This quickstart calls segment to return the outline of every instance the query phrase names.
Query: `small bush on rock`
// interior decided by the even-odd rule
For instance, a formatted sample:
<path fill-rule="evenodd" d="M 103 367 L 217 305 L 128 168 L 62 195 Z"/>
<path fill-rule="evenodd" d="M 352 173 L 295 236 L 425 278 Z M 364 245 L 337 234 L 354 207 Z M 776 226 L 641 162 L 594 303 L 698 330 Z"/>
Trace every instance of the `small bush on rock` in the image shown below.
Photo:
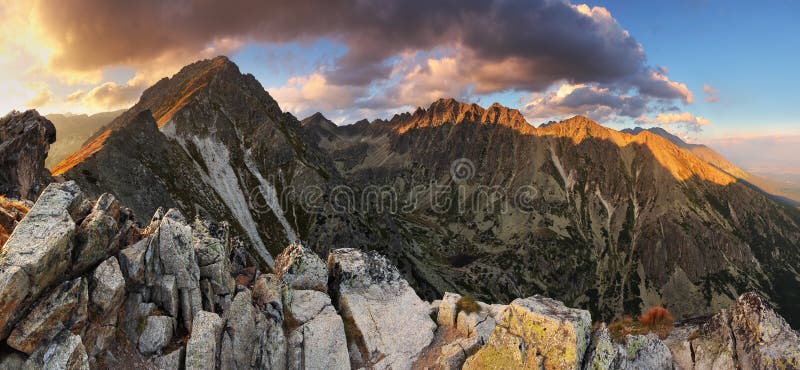
<path fill-rule="evenodd" d="M 465 295 L 460 298 L 456 303 L 456 312 L 474 313 L 480 312 L 481 309 L 477 302 L 474 298 Z"/>

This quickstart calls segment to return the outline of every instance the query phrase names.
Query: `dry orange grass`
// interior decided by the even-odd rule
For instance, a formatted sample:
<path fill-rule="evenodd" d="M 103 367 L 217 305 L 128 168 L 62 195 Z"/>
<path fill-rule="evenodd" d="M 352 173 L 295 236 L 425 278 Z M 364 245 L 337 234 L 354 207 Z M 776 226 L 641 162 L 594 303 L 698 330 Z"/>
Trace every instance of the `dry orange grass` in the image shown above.
<path fill-rule="evenodd" d="M 627 315 L 622 319 L 611 323 L 607 326 L 612 337 L 617 340 L 624 339 L 626 335 L 645 335 L 649 333 L 653 333 L 659 336 L 659 338 L 664 339 L 670 334 L 673 328 L 674 319 L 669 311 L 662 307 L 652 307 L 644 314 L 640 316 L 635 320 Z"/>
<path fill-rule="evenodd" d="M 23 215 L 27 214 L 29 208 L 21 202 L 9 200 L 0 194 L 0 207 L 7 209 L 12 209 L 17 211 Z"/>

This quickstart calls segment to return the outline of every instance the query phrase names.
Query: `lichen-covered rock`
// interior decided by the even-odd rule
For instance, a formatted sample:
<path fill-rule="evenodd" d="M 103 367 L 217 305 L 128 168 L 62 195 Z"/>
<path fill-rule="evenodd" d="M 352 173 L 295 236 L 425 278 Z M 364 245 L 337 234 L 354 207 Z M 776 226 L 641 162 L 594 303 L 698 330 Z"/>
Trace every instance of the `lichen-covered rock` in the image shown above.
<path fill-rule="evenodd" d="M 175 276 L 171 275 L 165 275 L 152 287 L 151 296 L 152 301 L 167 312 L 170 316 L 177 317 L 180 311 L 180 298 Z"/>
<path fill-rule="evenodd" d="M 297 325 L 301 325 L 309 321 L 319 314 L 326 313 L 336 313 L 331 303 L 330 297 L 326 294 L 318 291 L 310 290 L 287 290 L 284 301 L 286 305 L 287 311 L 291 316 L 291 318 Z"/>
<path fill-rule="evenodd" d="M 736 348 L 740 366 L 745 367 L 751 366 L 756 369 L 777 368 L 800 368 L 800 334 L 792 329 L 785 320 L 774 311 L 767 301 L 755 293 L 750 292 L 738 297 L 731 309 L 731 327 L 736 340 Z"/>
<path fill-rule="evenodd" d="M 456 327 L 458 332 L 465 337 L 478 337 L 481 344 L 485 343 L 494 329 L 496 325 L 495 319 L 491 316 L 486 304 L 479 302 L 480 311 L 476 312 L 469 312 L 462 311 L 458 313 Z"/>
<path fill-rule="evenodd" d="M 155 357 L 152 361 L 153 365 L 158 369 L 170 370 L 173 369 L 180 369 L 184 368 L 185 347 L 181 347 L 169 353 L 162 356 Z"/>
<path fill-rule="evenodd" d="M 303 342 L 303 360 L 304 368 L 310 370 L 346 370 L 350 369 L 349 355 L 347 348 L 347 340 L 345 335 L 344 326 L 341 317 L 333 312 L 324 312 L 306 323 L 302 326 Z"/>
<path fill-rule="evenodd" d="M 457 315 L 456 303 L 461 299 L 461 295 L 454 293 L 446 292 L 440 302 L 437 315 L 437 325 L 454 327 L 456 325 Z"/>
<path fill-rule="evenodd" d="M 270 369 L 285 369 L 287 366 L 287 339 L 279 322 L 274 321 L 263 314 L 257 315 L 256 330 L 258 334 L 258 338 L 251 363 L 252 367 Z"/>
<path fill-rule="evenodd" d="M 134 287 L 139 285 L 144 284 L 146 266 L 145 263 L 145 256 L 150 240 L 147 238 L 140 240 L 133 245 L 120 251 L 118 257 L 118 261 L 128 286 Z"/>
<path fill-rule="evenodd" d="M 79 225 L 75 235 L 76 243 L 75 248 L 72 253 L 74 262 L 72 269 L 80 272 L 105 259 L 109 256 L 117 251 L 112 249 L 112 242 L 119 231 L 119 226 L 116 221 L 119 217 L 119 206 L 113 198 L 115 196 L 108 194 L 103 194 L 94 206 L 89 214 Z M 106 211 L 115 212 L 117 219 Z"/>
<path fill-rule="evenodd" d="M 17 266 L 9 266 L 0 269 L 0 323 L 7 323 L 0 326 L 0 338 L 6 337 L 11 329 L 13 321 L 20 315 L 18 310 L 27 296 L 30 288 L 30 282 L 27 273 L 21 268 Z"/>
<path fill-rule="evenodd" d="M 573 369 L 581 367 L 584 355 L 589 344 L 591 328 L 591 318 L 588 311 L 565 307 L 561 302 L 539 296 L 514 300 L 502 314 L 495 329 L 486 345 L 466 362 L 471 366 L 499 366 L 494 361 L 499 358 L 507 359 L 524 368 L 539 368 L 538 356 L 542 358 L 542 365 L 549 369 Z M 511 344 L 515 347 L 503 348 Z"/>
<path fill-rule="evenodd" d="M 591 343 L 585 355 L 583 370 L 597 370 L 616 369 L 620 367 L 619 358 L 621 358 L 621 347 L 614 343 L 607 327 L 604 323 L 592 333 Z"/>
<path fill-rule="evenodd" d="M 196 316 L 192 326 L 191 335 L 186 347 L 186 352 L 185 365 L 187 370 L 211 370 L 215 369 L 217 356 L 220 345 L 220 341 L 223 328 L 223 321 L 217 314 L 204 311 L 199 311 Z"/>
<path fill-rule="evenodd" d="M 175 327 L 175 319 L 168 316 L 148 316 L 146 322 L 145 326 L 140 336 L 138 344 L 138 349 L 142 354 L 147 355 L 159 354 L 169 343 L 173 336 Z"/>
<path fill-rule="evenodd" d="M 622 368 L 629 369 L 638 369 L 669 370 L 673 368 L 673 359 L 671 353 L 666 345 L 654 334 L 647 334 L 649 335 L 626 336 L 625 345 L 622 353 L 624 357 L 623 361 L 619 361 Z"/>
<path fill-rule="evenodd" d="M 7 340 L 9 346 L 20 351 L 30 354 L 36 350 L 39 346 L 50 341 L 63 330 L 69 330 L 85 317 L 81 317 L 79 306 L 87 289 L 87 285 L 84 279 L 78 278 L 60 285 L 43 297 L 23 319 L 19 321 Z"/>
<path fill-rule="evenodd" d="M 464 364 L 463 369 L 467 370 L 498 369 L 540 369 L 543 365 L 544 359 L 538 355 L 537 347 L 529 347 L 521 337 L 511 333 L 504 327 L 497 327 L 492 333 L 487 343 L 473 355 L 468 357 Z"/>
<path fill-rule="evenodd" d="M 326 311 L 314 317 L 304 324 L 293 330 L 289 335 L 287 349 L 287 369 L 316 369 L 320 370 L 335 369 L 345 370 L 350 368 L 350 361 L 344 327 L 341 317 L 334 312 Z"/>
<path fill-rule="evenodd" d="M 283 288 L 275 275 L 271 274 L 261 274 L 256 279 L 253 288 L 253 297 L 254 305 L 271 318 L 276 321 L 283 322 L 283 307 L 282 294 Z"/>
<path fill-rule="evenodd" d="M 193 246 L 200 272 L 201 286 L 204 280 L 207 285 L 206 292 L 203 298 L 208 304 L 204 305 L 204 309 L 209 311 L 224 310 L 229 305 L 235 289 L 235 280 L 231 275 L 232 269 L 227 242 L 212 236 L 206 224 L 197 220 L 193 224 Z"/>
<path fill-rule="evenodd" d="M 311 250 L 300 242 L 289 244 L 275 260 L 275 267 L 276 275 L 284 285 L 296 290 L 315 290 L 327 293 L 328 271 L 325 262 Z"/>
<path fill-rule="evenodd" d="M 110 249 L 113 240 L 119 230 L 117 222 L 112 216 L 106 213 L 103 209 L 96 207 L 81 223 L 78 227 L 76 233 L 76 245 L 73 251 L 73 261 L 74 259 L 73 271 L 80 272 L 105 259 L 112 254 L 116 252 Z"/>
<path fill-rule="evenodd" d="M 91 282 L 91 303 L 93 308 L 101 315 L 105 315 L 117 309 L 125 299 L 125 281 L 116 257 L 111 257 L 99 265 L 94 271 Z"/>
<path fill-rule="evenodd" d="M 0 357 L 0 370 L 10 370 L 25 369 L 26 357 L 19 353 L 8 353 Z"/>
<path fill-rule="evenodd" d="M 62 184 L 51 184 L 45 190 L 23 220 L 19 223 L 0 252 L 0 292 L 3 297 L 0 301 L 0 324 L 0 338 L 5 338 L 18 319 L 21 312 L 20 305 L 31 302 L 37 298 L 42 291 L 57 281 L 70 267 L 75 224 L 70 212 L 75 212 L 83 197 L 75 182 L 67 182 Z"/>
<path fill-rule="evenodd" d="M 222 336 L 222 349 L 220 353 L 222 369 L 249 369 L 253 356 L 254 346 L 257 342 L 256 321 L 256 313 L 252 304 L 252 296 L 249 290 L 245 289 L 236 294 L 234 299 L 224 314 L 225 326 Z"/>
<path fill-rule="evenodd" d="M 155 304 L 148 302 L 144 302 L 141 293 L 129 293 L 123 306 L 124 310 L 121 314 L 120 326 L 127 338 L 132 344 L 137 345 L 140 336 L 144 328 L 148 316 L 158 308 Z"/>
<path fill-rule="evenodd" d="M 191 328 L 194 314 L 202 309 L 202 300 L 200 290 L 200 273 L 193 247 L 192 231 L 179 211 L 171 209 L 158 221 L 158 226 L 154 231 L 145 258 L 147 267 L 146 278 L 147 286 L 156 286 L 162 277 L 168 275 L 173 275 L 179 292 L 179 297 L 181 304 L 180 316 L 183 320 L 184 328 Z"/>
<path fill-rule="evenodd" d="M 30 110 L 23 112 L 11 112 L 0 119 L 0 157 L 2 161 L 0 168 L 0 194 L 34 201 L 44 186 L 52 180 L 49 172 L 45 167 L 45 162 L 50 146 L 56 139 L 56 130 L 53 124 L 34 110 Z"/>
<path fill-rule="evenodd" d="M 438 368 L 446 370 L 458 370 L 462 368 L 467 357 L 473 355 L 482 345 L 480 338 L 476 336 L 468 338 L 462 338 L 457 340 L 452 343 L 445 345 L 441 348 L 441 353 L 437 358 L 436 363 Z"/>
<path fill-rule="evenodd" d="M 425 347 L 432 342 L 436 325 L 430 317 L 428 304 L 421 300 L 405 280 L 401 278 L 397 269 L 385 257 L 373 252 L 364 252 L 354 249 L 340 249 L 330 252 L 328 260 L 329 272 L 331 279 L 332 296 L 338 297 L 336 304 L 348 328 L 351 332 L 347 337 L 356 342 L 352 347 L 361 348 L 360 358 L 364 366 L 378 368 L 409 369 Z"/>
<path fill-rule="evenodd" d="M 68 331 L 63 331 L 56 336 L 50 343 L 39 347 L 28 359 L 25 365 L 26 369 L 59 370 L 89 370 L 88 356 L 82 343 L 80 336 L 72 334 Z"/>

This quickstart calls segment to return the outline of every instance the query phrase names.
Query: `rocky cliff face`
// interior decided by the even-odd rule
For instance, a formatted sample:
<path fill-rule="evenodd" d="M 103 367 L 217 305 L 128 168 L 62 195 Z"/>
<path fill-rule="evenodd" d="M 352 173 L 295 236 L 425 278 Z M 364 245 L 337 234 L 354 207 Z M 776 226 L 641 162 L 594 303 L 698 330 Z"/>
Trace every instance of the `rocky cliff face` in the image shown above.
<path fill-rule="evenodd" d="M 521 124 L 518 112 L 495 105 L 488 109 L 441 99 L 426 109 L 396 116 L 391 120 L 329 130 L 317 144 L 330 153 L 347 184 L 360 194 L 378 189 L 393 189 L 403 212 L 390 212 L 373 204 L 359 205 L 373 214 L 370 221 L 392 232 L 380 249 L 399 263 L 406 275 L 425 297 L 433 298 L 445 291 L 467 292 L 480 299 L 505 301 L 537 294 L 552 296 L 573 305 L 583 307 L 606 319 L 632 314 L 651 306 L 663 305 L 682 318 L 710 314 L 730 304 L 742 291 L 755 290 L 769 297 L 791 320 L 795 320 L 796 294 L 800 290 L 793 267 L 800 256 L 800 215 L 666 139 L 646 131 L 633 136 L 608 129 L 582 116 L 538 128 Z M 433 186 L 447 190 L 432 198 Z"/>
<path fill-rule="evenodd" d="M 5 344 L 0 353 L 0 369 L 82 369 L 105 368 L 169 369 L 413 369 L 417 368 L 458 369 L 510 368 L 523 369 L 635 369 L 797 368 L 800 364 L 800 336 L 757 295 L 751 292 L 736 299 L 732 306 L 703 322 L 681 325 L 663 340 L 652 334 L 613 339 L 604 324 L 593 328 L 591 313 L 542 296 L 515 299 L 508 304 L 483 304 L 449 292 L 439 301 L 428 303 L 419 297 L 389 260 L 377 253 L 350 249 L 333 249 L 325 261 L 300 243 L 291 244 L 277 257 L 274 271 L 261 271 L 240 247 L 232 243 L 226 226 L 189 219 L 175 209 L 157 211 L 146 227 L 138 224 L 131 212 L 108 193 L 95 200 L 88 199 L 74 182 L 49 185 L 3 247 L 0 268 L 0 335 Z"/>
<path fill-rule="evenodd" d="M 55 167 L 53 172 L 78 182 L 87 193 L 96 196 L 106 191 L 112 191 L 138 214 L 150 215 L 160 206 L 175 207 L 191 217 L 198 214 L 212 219 L 230 221 L 236 233 L 244 238 L 264 264 L 271 265 L 273 256 L 278 254 L 287 243 L 308 235 L 313 220 L 304 209 L 295 204 L 291 189 L 300 186 L 324 186 L 336 173 L 318 149 L 302 140 L 299 121 L 283 112 L 252 75 L 243 75 L 225 56 L 188 65 L 172 78 L 162 80 L 144 92 L 137 104 L 114 121 L 81 149 Z"/>
<path fill-rule="evenodd" d="M 0 195 L 30 200 L 35 200 L 38 195 L 51 180 L 49 172 L 44 165 L 50 146 L 56 139 L 56 130 L 52 123 L 33 110 L 23 112 L 12 112 L 0 119 Z"/>

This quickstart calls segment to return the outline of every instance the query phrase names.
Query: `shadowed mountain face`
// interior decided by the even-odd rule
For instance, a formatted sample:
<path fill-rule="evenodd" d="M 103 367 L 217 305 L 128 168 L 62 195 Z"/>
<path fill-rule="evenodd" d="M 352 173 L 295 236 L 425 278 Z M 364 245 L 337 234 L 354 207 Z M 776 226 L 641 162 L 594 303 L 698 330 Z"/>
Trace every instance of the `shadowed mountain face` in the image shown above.
<path fill-rule="evenodd" d="M 442 99 L 427 109 L 396 116 L 389 122 L 378 121 L 357 130 L 342 127 L 318 143 L 331 154 L 346 181 L 356 189 L 392 188 L 398 191 L 400 199 L 416 198 L 419 204 L 412 210 L 392 215 L 393 244 L 389 249 L 408 271 L 413 271 L 418 284 L 434 290 L 468 291 L 481 298 L 503 301 L 536 293 L 552 295 L 610 317 L 661 304 L 682 318 L 714 312 L 744 289 L 756 289 L 769 295 L 789 313 L 799 288 L 793 266 L 800 255 L 800 218 L 796 211 L 773 202 L 769 198 L 658 135 L 646 132 L 634 136 L 610 130 L 580 116 L 539 129 L 519 125 L 512 119 L 486 120 L 482 108 Z M 447 205 L 431 204 L 424 189 L 432 181 L 447 188 Z M 516 117 L 516 110 L 492 106 L 498 117 Z M 468 163 L 467 177 L 462 177 L 453 163 Z M 416 185 L 424 188 L 414 197 Z"/>
<path fill-rule="evenodd" d="M 251 75 L 243 75 L 227 58 L 221 57 L 188 65 L 172 78 L 162 80 L 144 92 L 137 104 L 114 121 L 82 148 L 54 168 L 53 172 L 78 181 L 84 190 L 94 195 L 107 191 L 112 192 L 142 217 L 149 217 L 159 207 L 178 207 L 189 215 L 200 214 L 218 220 L 233 220 L 235 227 L 265 264 L 272 264 L 270 253 L 276 254 L 289 242 L 306 235 L 310 217 L 301 209 L 293 209 L 277 196 L 297 182 L 306 186 L 321 184 L 333 175 L 322 159 L 322 154 L 301 141 L 299 124 L 292 115 L 282 113 L 277 104 Z"/>
<path fill-rule="evenodd" d="M 75 180 L 90 194 L 111 192 L 146 219 L 159 206 L 176 206 L 189 215 L 200 214 L 219 220 L 235 220 L 234 228 L 265 263 L 290 240 L 302 239 L 323 255 L 337 246 L 373 249 L 391 257 L 420 294 L 432 300 L 446 291 L 467 292 L 482 300 L 499 302 L 541 293 L 590 310 L 606 319 L 662 304 L 681 317 L 704 315 L 727 305 L 741 292 L 754 289 L 770 297 L 794 321 L 800 286 L 795 268 L 800 262 L 800 216 L 659 135 L 648 132 L 631 135 L 608 129 L 580 116 L 539 129 L 530 126 L 518 111 L 495 104 L 487 109 L 449 99 L 385 120 L 338 127 L 318 114 L 301 121 L 283 112 L 252 76 L 243 74 L 224 57 L 187 65 L 180 73 L 149 88 L 137 104 L 53 171 Z"/>

